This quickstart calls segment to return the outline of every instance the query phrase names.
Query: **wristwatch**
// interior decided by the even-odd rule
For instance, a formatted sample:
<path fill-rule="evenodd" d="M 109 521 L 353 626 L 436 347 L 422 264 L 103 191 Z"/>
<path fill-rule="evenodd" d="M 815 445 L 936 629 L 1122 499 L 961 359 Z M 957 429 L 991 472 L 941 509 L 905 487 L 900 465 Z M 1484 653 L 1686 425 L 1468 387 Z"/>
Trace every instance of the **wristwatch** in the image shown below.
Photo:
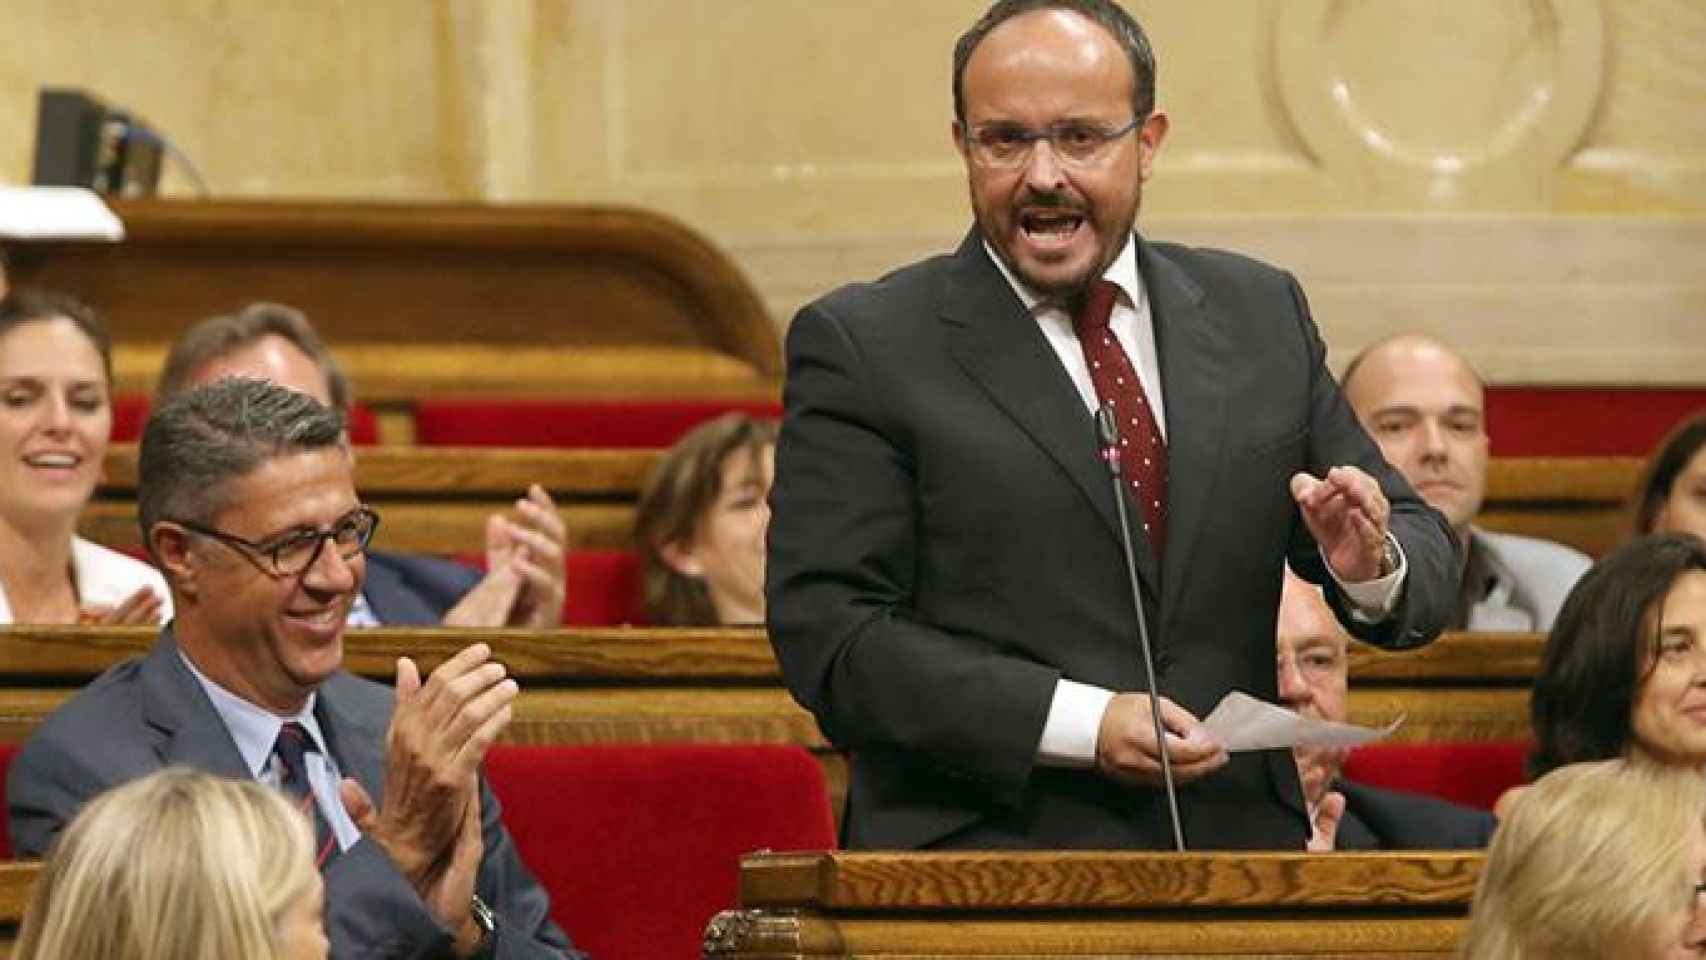
<path fill-rule="evenodd" d="M 1378 576 L 1382 578 L 1390 576 L 1398 571 L 1401 560 L 1401 555 L 1393 537 L 1389 533 L 1383 540 L 1383 551 Z"/>
<path fill-rule="evenodd" d="M 496 913 L 475 893 L 471 898 L 470 915 L 481 932 L 480 938 L 471 957 L 477 959 L 494 957 L 498 930 Z"/>

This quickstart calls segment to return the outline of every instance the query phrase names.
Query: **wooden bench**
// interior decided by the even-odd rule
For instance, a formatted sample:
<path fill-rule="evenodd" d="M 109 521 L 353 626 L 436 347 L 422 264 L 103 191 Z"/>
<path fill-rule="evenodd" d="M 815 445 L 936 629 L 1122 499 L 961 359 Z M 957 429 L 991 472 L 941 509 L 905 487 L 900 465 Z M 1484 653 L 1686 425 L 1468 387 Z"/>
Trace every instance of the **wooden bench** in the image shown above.
<path fill-rule="evenodd" d="M 908 960 L 1074 957 L 1117 958 L 1202 956 L 1271 960 L 1281 957 L 1449 958 L 1462 934 L 1483 860 L 1481 853 L 1357 854 L 865 853 L 840 852 L 754 855 L 741 861 L 741 910 L 718 915 L 706 930 L 704 957 L 722 960 L 904 957 Z"/>
<path fill-rule="evenodd" d="M 406 443 L 408 407 L 416 397 L 447 394 L 774 397 L 782 366 L 778 334 L 753 286 L 728 257 L 703 237 L 664 215 L 630 208 L 316 202 L 190 201 L 157 199 L 113 202 L 128 231 L 124 243 L 13 242 L 12 282 L 61 288 L 105 310 L 114 325 L 116 387 L 125 394 L 151 391 L 167 347 L 191 323 L 259 299 L 283 302 L 302 308 L 327 336 L 360 397 L 380 410 L 382 432 Z"/>
<path fill-rule="evenodd" d="M 582 548 L 625 548 L 631 546 L 632 508 L 648 470 L 660 455 L 658 450 L 578 450 L 377 446 L 357 451 L 358 486 L 365 500 L 378 508 L 383 516 L 379 544 L 383 549 L 451 555 L 476 549 L 483 541 L 484 517 L 492 511 L 506 509 L 528 484 L 539 481 L 557 498 L 576 545 Z M 1635 485 L 1641 463 L 1629 458 L 1495 460 L 1491 465 L 1488 496 L 1481 521 L 1487 528 L 1559 540 L 1598 556 L 1624 537 L 1624 500 Z M 136 447 L 120 443 L 109 450 L 103 484 L 84 516 L 82 532 L 95 541 L 122 547 L 140 542 L 135 522 Z"/>

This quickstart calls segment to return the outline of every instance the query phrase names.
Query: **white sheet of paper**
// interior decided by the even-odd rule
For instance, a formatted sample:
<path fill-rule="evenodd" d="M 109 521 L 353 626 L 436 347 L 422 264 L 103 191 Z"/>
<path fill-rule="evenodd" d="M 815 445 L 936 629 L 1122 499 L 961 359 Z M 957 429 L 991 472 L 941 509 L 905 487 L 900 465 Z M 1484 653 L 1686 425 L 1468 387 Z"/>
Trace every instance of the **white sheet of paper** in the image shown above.
<path fill-rule="evenodd" d="M 118 242 L 125 236 L 122 222 L 99 195 L 87 188 L 31 186 L 25 187 L 0 186 L 0 238 L 28 240 L 45 239 L 92 239 Z"/>
<path fill-rule="evenodd" d="M 1229 752 L 1285 748 L 1296 746 L 1327 747 L 1352 747 L 1382 739 L 1396 730 L 1404 718 L 1400 717 L 1382 730 L 1304 717 L 1286 708 L 1260 700 L 1240 691 L 1233 691 L 1222 700 L 1203 722 L 1205 726 L 1221 738 Z"/>

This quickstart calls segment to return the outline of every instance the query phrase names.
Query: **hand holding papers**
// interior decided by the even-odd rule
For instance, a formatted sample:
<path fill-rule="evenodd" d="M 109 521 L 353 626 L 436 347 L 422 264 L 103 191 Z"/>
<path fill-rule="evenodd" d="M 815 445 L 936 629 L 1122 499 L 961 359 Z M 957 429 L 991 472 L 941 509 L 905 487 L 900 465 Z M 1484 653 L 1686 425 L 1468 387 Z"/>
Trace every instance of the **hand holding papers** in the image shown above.
<path fill-rule="evenodd" d="M 1305 717 L 1285 708 L 1258 699 L 1240 691 L 1233 691 L 1224 698 L 1203 722 L 1205 727 L 1220 738 L 1228 752 L 1235 752 L 1296 747 L 1353 747 L 1384 738 L 1396 730 L 1404 718 L 1399 718 L 1383 729 L 1377 729 Z"/>

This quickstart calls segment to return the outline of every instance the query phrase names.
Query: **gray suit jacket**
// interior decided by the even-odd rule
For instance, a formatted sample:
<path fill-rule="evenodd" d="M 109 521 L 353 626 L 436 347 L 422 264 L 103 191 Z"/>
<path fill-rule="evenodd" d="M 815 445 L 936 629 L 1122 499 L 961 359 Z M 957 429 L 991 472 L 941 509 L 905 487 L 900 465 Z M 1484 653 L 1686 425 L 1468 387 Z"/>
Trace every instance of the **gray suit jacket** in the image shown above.
<path fill-rule="evenodd" d="M 11 837 L 17 856 L 41 856 L 84 803 L 108 788 L 168 766 L 186 766 L 233 778 L 251 777 L 235 743 L 206 694 L 183 663 L 169 625 L 148 655 L 112 667 L 50 716 L 29 739 L 10 767 L 6 786 Z M 333 957 L 429 958 L 450 956 L 450 937 L 376 843 L 365 837 L 326 866 L 325 920 Z M 548 897 L 521 860 L 502 822 L 499 802 L 482 779 L 484 857 L 477 882 L 478 894 L 499 914 L 498 958 L 578 958 L 562 931 L 550 920 Z M 358 781 L 376 799 L 383 797 L 384 745 L 394 698 L 391 689 L 340 671 L 320 686 L 316 714 L 340 771 Z"/>
<path fill-rule="evenodd" d="M 1549 541 L 1470 528 L 1471 543 L 1467 560 L 1460 618 L 1465 630 L 1480 632 L 1549 632 L 1564 601 L 1576 583 L 1593 564 L 1590 557 L 1570 547 Z"/>

